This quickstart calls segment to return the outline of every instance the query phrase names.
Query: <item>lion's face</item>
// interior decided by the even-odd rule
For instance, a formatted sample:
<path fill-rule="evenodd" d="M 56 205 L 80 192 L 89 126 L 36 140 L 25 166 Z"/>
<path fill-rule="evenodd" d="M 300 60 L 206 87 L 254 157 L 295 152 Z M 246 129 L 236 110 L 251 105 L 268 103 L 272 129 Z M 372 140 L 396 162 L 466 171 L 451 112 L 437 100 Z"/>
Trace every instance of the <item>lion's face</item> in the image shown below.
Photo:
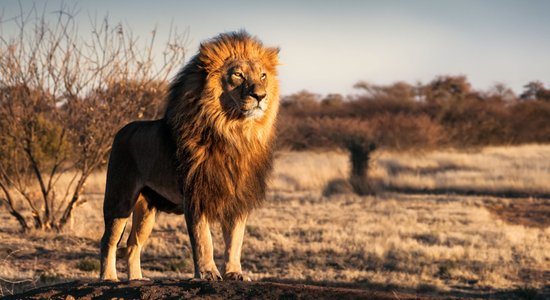
<path fill-rule="evenodd" d="M 268 93 L 270 81 L 274 80 L 273 77 L 260 61 L 246 60 L 233 60 L 226 63 L 222 72 L 221 82 L 223 92 L 220 98 L 222 106 L 226 111 L 232 114 L 246 119 L 257 120 L 263 117 L 270 104 L 269 93 Z"/>

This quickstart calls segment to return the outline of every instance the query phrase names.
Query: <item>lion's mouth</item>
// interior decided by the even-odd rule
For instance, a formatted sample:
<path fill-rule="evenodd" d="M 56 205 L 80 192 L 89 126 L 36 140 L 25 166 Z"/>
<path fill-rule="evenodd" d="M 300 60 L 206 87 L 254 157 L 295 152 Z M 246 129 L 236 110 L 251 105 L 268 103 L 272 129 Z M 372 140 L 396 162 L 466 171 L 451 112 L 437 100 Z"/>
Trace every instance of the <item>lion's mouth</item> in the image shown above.
<path fill-rule="evenodd" d="M 250 109 L 242 109 L 241 111 L 245 118 L 257 119 L 263 116 L 265 112 L 259 105 L 256 106 Z"/>

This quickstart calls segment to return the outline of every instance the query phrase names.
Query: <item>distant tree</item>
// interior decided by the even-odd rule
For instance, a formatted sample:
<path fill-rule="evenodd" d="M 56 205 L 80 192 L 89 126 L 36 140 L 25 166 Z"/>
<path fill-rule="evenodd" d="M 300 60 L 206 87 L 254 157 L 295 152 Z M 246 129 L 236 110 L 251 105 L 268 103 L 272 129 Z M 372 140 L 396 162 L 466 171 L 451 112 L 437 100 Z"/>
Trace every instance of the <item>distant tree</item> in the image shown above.
<path fill-rule="evenodd" d="M 437 102 L 455 100 L 461 100 L 466 98 L 466 96 L 472 92 L 471 85 L 467 80 L 466 76 L 438 76 L 427 85 L 424 89 L 424 93 L 427 101 L 430 102 Z"/>
<path fill-rule="evenodd" d="M 351 167 L 349 181 L 355 192 L 360 195 L 365 195 L 372 194 L 374 191 L 370 183 L 368 175 L 368 171 L 372 156 L 372 152 L 376 149 L 376 145 L 368 137 L 362 136 L 355 136 L 347 136 L 344 144 L 350 155 L 350 161 Z"/>
<path fill-rule="evenodd" d="M 543 83 L 539 81 L 532 81 L 530 82 L 524 86 L 524 92 L 520 95 L 520 99 L 525 100 L 535 100 L 550 101 L 550 90 L 549 90 L 545 88 Z"/>
<path fill-rule="evenodd" d="M 368 168 L 372 153 L 376 148 L 376 142 L 374 128 L 369 121 L 355 118 L 341 118 L 319 117 L 300 118 L 283 115 L 284 120 L 280 126 L 279 147 L 288 148 L 295 150 L 314 149 L 346 149 L 349 153 L 351 169 L 348 182 L 350 183 L 356 193 L 361 194 L 368 194 L 373 192 L 368 181 Z"/>
<path fill-rule="evenodd" d="M 506 85 L 502 83 L 497 83 L 491 87 L 486 94 L 485 98 L 491 99 L 509 102 L 513 101 L 517 99 L 516 95 L 511 88 Z"/>
<path fill-rule="evenodd" d="M 362 90 L 366 93 L 366 97 L 373 99 L 374 99 L 386 96 L 385 95 L 381 86 L 370 83 L 366 81 L 360 81 L 353 85 L 354 89 Z"/>
<path fill-rule="evenodd" d="M 288 111 L 293 112 L 298 112 L 307 113 L 318 112 L 320 105 L 320 95 L 303 90 L 293 94 L 286 96 L 281 99 L 281 104 L 282 108 Z"/>
<path fill-rule="evenodd" d="M 411 85 L 407 83 L 402 81 L 398 81 L 389 86 L 385 88 L 385 91 L 387 95 L 387 97 L 398 100 L 411 101 L 413 101 L 415 97 L 416 92 L 414 87 Z"/>
<path fill-rule="evenodd" d="M 345 97 L 340 94 L 328 94 L 326 97 L 321 100 L 321 106 L 325 108 L 335 108 L 340 107 L 344 104 L 344 98 Z"/>
<path fill-rule="evenodd" d="M 416 93 L 416 88 L 409 84 L 403 81 L 399 81 L 394 83 L 390 85 L 377 85 L 369 83 L 364 81 L 360 81 L 354 85 L 354 89 L 355 88 L 366 91 L 366 97 L 371 99 L 382 100 L 405 101 L 411 101 L 415 99 Z"/>

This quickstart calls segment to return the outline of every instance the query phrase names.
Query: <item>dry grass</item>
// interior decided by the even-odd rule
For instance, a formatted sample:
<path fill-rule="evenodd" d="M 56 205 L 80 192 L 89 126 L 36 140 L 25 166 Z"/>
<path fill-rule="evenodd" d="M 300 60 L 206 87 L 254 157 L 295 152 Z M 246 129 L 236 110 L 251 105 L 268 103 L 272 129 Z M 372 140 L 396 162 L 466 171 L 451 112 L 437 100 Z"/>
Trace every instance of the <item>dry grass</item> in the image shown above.
<path fill-rule="evenodd" d="M 328 198 L 297 199 L 292 197 L 269 202 L 267 207 L 255 213 L 250 223 L 245 257 L 257 258 L 246 260 L 257 277 L 279 277 L 316 281 L 351 282 L 364 281 L 384 285 L 392 285 L 414 289 L 423 284 L 430 284 L 440 290 L 450 290 L 460 286 L 467 288 L 487 286 L 496 289 L 508 289 L 523 283 L 525 272 L 531 272 L 528 283 L 540 287 L 546 282 L 536 273 L 546 271 L 550 262 L 550 228 L 544 230 L 506 224 L 483 208 L 483 198 L 470 198 L 442 196 L 410 196 L 397 194 L 380 197 L 360 197 L 349 195 Z"/>
<path fill-rule="evenodd" d="M 414 195 L 398 193 L 383 193 L 368 198 L 348 194 L 324 197 L 320 193 L 330 180 L 346 177 L 348 170 L 346 153 L 286 153 L 278 154 L 268 200 L 263 207 L 254 212 L 250 219 L 243 254 L 243 267 L 254 280 L 271 279 L 408 290 L 450 292 L 454 295 L 502 290 L 526 289 L 542 289 L 550 279 L 550 226 L 531 227 L 507 224 L 485 207 L 489 204 L 507 205 L 525 199 L 451 195 Z M 393 187 L 418 189 L 439 187 L 456 190 L 464 187 L 486 191 L 517 191 L 545 193 L 550 189 L 542 182 L 550 177 L 550 146 L 532 146 L 511 148 L 487 148 L 474 153 L 447 151 L 418 154 L 379 153 L 374 159 L 372 176 L 388 191 Z M 0 230 L 0 278 L 15 281 L 29 279 L 25 284 L 1 284 L 3 294 L 33 286 L 77 278 L 97 278 L 98 272 L 94 268 L 98 255 L 98 244 L 103 228 L 101 216 L 101 197 L 97 192 L 102 190 L 105 173 L 99 173 L 87 185 L 88 201 L 78 209 L 73 228 L 62 234 L 36 232 L 23 236 L 16 233 L 16 223 L 0 206 L 0 222 L 5 225 Z M 182 216 L 160 214 L 152 236 L 143 256 L 144 276 L 190 278 L 192 269 L 189 241 Z M 217 228 L 214 237 L 217 259 L 220 263 L 222 239 Z M 120 259 L 119 269 L 122 278 L 126 267 Z"/>
<path fill-rule="evenodd" d="M 380 181 L 383 187 L 387 189 L 393 188 L 419 190 L 443 190 L 459 192 L 472 192 L 495 194 L 550 194 L 550 146 L 544 145 L 527 145 L 511 147 L 487 147 L 474 152 L 446 151 L 437 151 L 421 154 L 417 153 L 411 154 L 385 153 L 379 154 L 373 165 L 373 179 Z"/>
<path fill-rule="evenodd" d="M 281 193 L 303 191 L 321 191 L 329 181 L 340 178 L 346 178 L 349 172 L 348 159 L 346 152 L 279 152 L 276 156 L 270 187 L 273 192 Z"/>
<path fill-rule="evenodd" d="M 380 151 L 374 152 L 369 173 L 370 177 L 379 189 L 386 190 L 440 191 L 457 192 L 475 192 L 501 195 L 505 193 L 550 194 L 550 145 L 525 145 L 510 147 L 488 147 L 473 151 L 444 150 L 428 152 L 400 153 Z M 270 186 L 272 192 L 282 194 L 297 192 L 317 193 L 322 191 L 330 181 L 347 178 L 349 173 L 348 153 L 341 151 L 329 152 L 281 152 L 277 154 Z M 105 171 L 94 173 L 87 182 L 85 191 L 89 194 L 103 194 L 105 179 Z M 63 176 L 58 184 L 62 190 L 63 182 L 68 181 L 69 176 Z"/>

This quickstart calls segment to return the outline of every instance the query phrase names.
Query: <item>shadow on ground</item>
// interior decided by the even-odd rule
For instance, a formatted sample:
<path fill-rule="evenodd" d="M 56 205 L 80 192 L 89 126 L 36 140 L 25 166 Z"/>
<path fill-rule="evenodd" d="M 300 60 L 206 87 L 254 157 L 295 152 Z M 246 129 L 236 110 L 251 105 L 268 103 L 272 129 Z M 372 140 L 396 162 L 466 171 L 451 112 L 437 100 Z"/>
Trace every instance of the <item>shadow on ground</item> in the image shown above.
<path fill-rule="evenodd" d="M 215 282 L 188 280 L 162 279 L 164 280 L 120 282 L 75 281 L 34 289 L 21 294 L 5 297 L 1 299 L 109 299 L 170 299 L 313 299 L 317 300 L 324 299 L 461 299 L 465 298 L 476 299 L 549 299 L 550 285 L 541 291 L 524 289 L 509 291 L 468 292 L 464 291 L 420 293 L 422 291 L 403 291 L 397 292 L 397 287 L 374 285 L 367 282 L 360 282 L 347 284 L 326 282 L 307 282 L 271 279 L 259 282 Z"/>
<path fill-rule="evenodd" d="M 392 299 L 531 299 L 535 300 L 540 299 L 550 299 L 550 284 L 541 289 L 537 289 L 529 287 L 519 287 L 515 289 L 503 290 L 488 289 L 484 290 L 479 288 L 473 289 L 469 286 L 456 286 L 450 291 L 442 291 L 430 285 L 420 285 L 415 289 L 406 289 L 395 285 L 389 284 L 372 283 L 367 280 L 347 283 L 343 282 L 317 281 L 317 282 L 271 278 L 266 278 L 265 281 L 293 285 L 304 285 L 323 287 L 339 288 L 369 291 L 375 291 L 392 295 Z"/>
<path fill-rule="evenodd" d="M 270 282 L 217 282 L 164 279 L 166 280 L 124 282 L 116 283 L 107 282 L 75 281 L 36 289 L 20 294 L 6 297 L 1 299 L 111 299 L 115 298 L 132 299 L 272 299 L 399 299 L 430 299 L 429 297 L 425 297 L 394 292 L 362 290 L 342 287 L 327 287 L 311 285 Z"/>

